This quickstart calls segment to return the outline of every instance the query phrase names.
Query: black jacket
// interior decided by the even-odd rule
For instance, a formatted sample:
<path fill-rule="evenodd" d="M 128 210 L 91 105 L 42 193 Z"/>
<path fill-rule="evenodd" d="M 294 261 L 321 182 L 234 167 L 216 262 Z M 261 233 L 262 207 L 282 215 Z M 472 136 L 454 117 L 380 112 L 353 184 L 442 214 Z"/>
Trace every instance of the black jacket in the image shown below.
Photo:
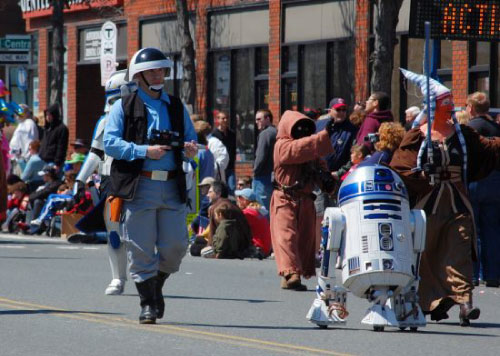
<path fill-rule="evenodd" d="M 41 199 L 43 200 L 47 199 L 50 194 L 53 194 L 57 192 L 58 188 L 61 184 L 61 181 L 57 180 L 54 181 L 45 183 L 44 187 L 30 194 L 29 197 L 30 202 L 32 202 L 37 199 Z"/>
<path fill-rule="evenodd" d="M 273 162 L 273 156 L 274 146 L 276 142 L 277 129 L 272 125 L 270 125 L 260 132 L 258 136 L 253 171 L 255 177 L 264 176 L 270 176 L 274 169 Z"/>
<path fill-rule="evenodd" d="M 58 109 L 54 104 L 45 111 L 51 113 L 53 117 L 52 121 L 45 126 L 44 135 L 41 144 L 39 154 L 41 159 L 48 163 L 52 162 L 58 166 L 61 167 L 64 163 L 66 156 L 68 145 L 69 132 L 68 129 L 61 120 Z"/>
<path fill-rule="evenodd" d="M 473 128 L 481 135 L 485 137 L 500 137 L 500 125 L 489 119 L 485 116 L 479 116 L 470 120 L 468 126 Z"/>

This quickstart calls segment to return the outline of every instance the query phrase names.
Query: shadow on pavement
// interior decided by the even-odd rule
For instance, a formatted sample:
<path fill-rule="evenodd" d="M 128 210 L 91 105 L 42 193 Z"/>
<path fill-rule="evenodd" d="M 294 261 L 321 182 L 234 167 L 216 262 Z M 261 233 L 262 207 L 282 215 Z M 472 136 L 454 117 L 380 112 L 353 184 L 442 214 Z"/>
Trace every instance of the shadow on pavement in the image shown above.
<path fill-rule="evenodd" d="M 279 300 L 273 300 L 251 299 L 245 299 L 231 298 L 209 297 L 195 297 L 191 296 L 173 295 L 164 295 L 165 298 L 176 299 L 208 300 L 212 300 L 217 301 L 217 300 L 224 301 L 249 302 L 247 303 L 279 303 L 283 301 Z M 122 294 L 122 296 L 129 296 L 138 297 L 138 295 L 136 294 Z"/>
<path fill-rule="evenodd" d="M 0 259 L 26 259 L 45 260 L 73 260 L 80 259 L 82 258 L 74 257 L 46 257 L 26 256 L 0 256 Z"/>
<path fill-rule="evenodd" d="M 483 334 L 467 332 L 459 332 L 441 331 L 429 330 L 424 327 L 415 332 L 407 331 L 409 330 L 402 331 L 395 329 L 385 329 L 384 333 L 390 332 L 388 333 L 412 334 L 425 336 L 432 335 L 437 335 L 460 336 L 468 336 L 491 337 L 499 337 L 499 335 L 491 334 Z M 453 323 L 446 323 L 447 326 L 455 326 L 459 327 L 458 322 L 455 324 Z M 464 328 L 460 327 L 462 331 L 463 330 L 470 330 L 472 327 Z M 491 324 L 495 327 L 499 324 Z M 442 324 L 444 323 L 439 323 Z"/>
<path fill-rule="evenodd" d="M 42 314 L 78 314 L 101 315 L 121 315 L 121 313 L 96 312 L 85 311 L 71 310 L 64 310 L 42 309 L 32 310 L 26 309 L 28 310 L 0 310 L 0 315 L 19 315 Z"/>
<path fill-rule="evenodd" d="M 215 324 L 193 323 L 170 322 L 166 322 L 165 325 L 180 326 L 202 327 L 229 328 L 253 329 L 258 329 L 281 330 L 311 330 L 315 327 L 309 327 L 303 326 L 305 327 L 293 326 L 280 326 L 248 325 L 236 325 L 232 324 L 228 325 Z"/>

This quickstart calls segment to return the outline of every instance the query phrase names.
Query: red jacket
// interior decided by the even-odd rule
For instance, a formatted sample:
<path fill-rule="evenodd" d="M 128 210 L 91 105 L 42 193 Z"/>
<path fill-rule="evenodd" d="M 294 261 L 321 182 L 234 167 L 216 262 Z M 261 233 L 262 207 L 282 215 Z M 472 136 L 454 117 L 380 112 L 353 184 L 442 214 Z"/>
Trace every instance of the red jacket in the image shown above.
<path fill-rule="evenodd" d="M 243 213 L 248 222 L 249 223 L 252 235 L 252 241 L 255 247 L 259 247 L 266 256 L 270 254 L 272 245 L 271 240 L 270 226 L 267 218 L 263 216 L 260 212 L 253 208 L 247 207 L 249 208 L 244 209 Z"/>

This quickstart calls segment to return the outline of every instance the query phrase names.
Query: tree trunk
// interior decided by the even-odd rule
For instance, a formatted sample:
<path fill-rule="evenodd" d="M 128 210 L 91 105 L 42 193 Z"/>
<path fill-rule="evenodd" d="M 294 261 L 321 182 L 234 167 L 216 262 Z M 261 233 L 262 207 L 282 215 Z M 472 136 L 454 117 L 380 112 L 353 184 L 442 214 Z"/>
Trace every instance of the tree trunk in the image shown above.
<path fill-rule="evenodd" d="M 189 25 L 189 16 L 187 2 L 186 0 L 176 0 L 177 21 L 182 37 L 181 59 L 183 68 L 183 77 L 181 81 L 181 99 L 193 112 L 195 107 L 196 84 L 195 61 L 195 55 L 194 44 L 191 35 Z"/>
<path fill-rule="evenodd" d="M 51 19 L 52 27 L 52 79 L 50 85 L 50 104 L 58 103 L 62 112 L 62 98 L 64 74 L 64 53 L 65 51 L 63 35 L 64 27 L 64 21 L 63 12 L 65 0 L 52 0 L 51 4 L 52 4 L 53 11 Z"/>
<path fill-rule="evenodd" d="M 375 16 L 377 19 L 375 31 L 375 46 L 371 58 L 373 62 L 371 82 L 371 88 L 372 92 L 377 91 L 382 91 L 391 96 L 391 84 L 393 65 L 394 48 L 397 43 L 396 34 L 396 27 L 398 23 L 399 10 L 400 10 L 403 0 L 376 0 L 376 6 L 377 12 Z"/>

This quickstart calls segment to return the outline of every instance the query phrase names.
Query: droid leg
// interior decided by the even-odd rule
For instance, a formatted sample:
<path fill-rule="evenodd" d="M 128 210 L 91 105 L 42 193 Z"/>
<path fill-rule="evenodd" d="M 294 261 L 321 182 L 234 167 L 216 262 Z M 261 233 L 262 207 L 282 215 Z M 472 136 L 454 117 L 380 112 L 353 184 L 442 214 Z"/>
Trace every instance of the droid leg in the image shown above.
<path fill-rule="evenodd" d="M 341 323 L 345 323 L 345 319 L 348 315 L 346 308 L 347 290 L 341 286 L 330 287 L 335 283 L 335 265 L 340 245 L 343 230 L 345 225 L 342 212 L 337 208 L 328 208 L 325 212 L 322 231 L 322 248 L 324 252 L 320 274 L 318 278 L 318 284 L 316 288 L 316 297 L 306 317 L 310 321 L 316 324 L 320 327 L 325 328 L 329 325 Z"/>
<path fill-rule="evenodd" d="M 374 304 L 367 310 L 367 311 L 361 322 L 364 324 L 373 325 L 374 331 L 383 331 L 385 326 L 399 326 L 394 310 L 394 303 L 393 292 L 389 288 L 384 286 L 373 290 L 368 296 L 368 300 Z"/>
<path fill-rule="evenodd" d="M 411 229 L 413 241 L 414 262 L 413 264 L 414 280 L 405 288 L 401 292 L 396 298 L 397 306 L 396 313 L 401 329 L 408 327 L 412 330 L 416 330 L 418 327 L 422 327 L 426 325 L 425 317 L 418 303 L 419 271 L 420 257 L 425 245 L 426 218 L 424 210 L 411 210 L 410 222 L 411 220 Z"/>
<path fill-rule="evenodd" d="M 114 222 L 109 219 L 109 209 L 108 202 L 106 202 L 105 210 L 105 221 L 108 233 L 108 244 L 107 248 L 111 271 L 112 279 L 105 291 L 105 295 L 118 295 L 123 293 L 126 279 L 127 281 L 127 260 L 125 243 L 121 242 L 120 226 L 119 222 Z"/>

